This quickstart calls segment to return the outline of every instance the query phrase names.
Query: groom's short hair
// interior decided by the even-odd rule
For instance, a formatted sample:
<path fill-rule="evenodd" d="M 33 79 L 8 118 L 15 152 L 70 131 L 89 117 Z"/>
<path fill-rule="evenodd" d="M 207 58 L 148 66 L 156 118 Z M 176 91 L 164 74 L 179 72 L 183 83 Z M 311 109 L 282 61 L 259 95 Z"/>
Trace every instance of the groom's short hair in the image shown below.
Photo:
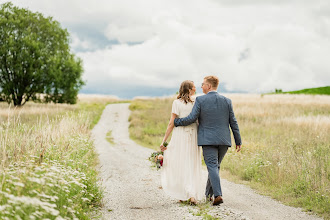
<path fill-rule="evenodd" d="M 207 76 L 203 78 L 214 88 L 217 88 L 219 84 L 219 80 L 218 77 L 214 76 Z"/>

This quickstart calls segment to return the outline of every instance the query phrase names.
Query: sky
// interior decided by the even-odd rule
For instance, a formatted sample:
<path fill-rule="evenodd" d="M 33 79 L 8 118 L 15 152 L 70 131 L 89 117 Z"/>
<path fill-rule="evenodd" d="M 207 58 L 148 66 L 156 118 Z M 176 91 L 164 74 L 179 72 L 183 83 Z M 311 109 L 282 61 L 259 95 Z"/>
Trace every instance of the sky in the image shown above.
<path fill-rule="evenodd" d="M 330 1 L 326 0 L 177 0 L 38 0 L 12 0 L 12 4 L 51 16 L 70 32 L 71 40 L 71 50 L 83 60 L 85 85 L 80 92 L 85 93 L 116 95 L 121 98 L 131 98 L 135 96 L 161 96 L 175 94 L 183 80 L 194 80 L 199 93 L 204 76 L 215 75 L 220 79 L 220 92 L 264 93 L 273 91 L 277 88 L 286 91 L 330 85 Z"/>

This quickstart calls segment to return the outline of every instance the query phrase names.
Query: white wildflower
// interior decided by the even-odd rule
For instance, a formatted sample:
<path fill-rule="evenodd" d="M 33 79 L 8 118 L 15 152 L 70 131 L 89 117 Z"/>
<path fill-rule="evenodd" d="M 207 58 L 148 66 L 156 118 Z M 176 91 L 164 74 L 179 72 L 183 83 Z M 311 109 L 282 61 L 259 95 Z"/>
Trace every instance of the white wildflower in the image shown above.
<path fill-rule="evenodd" d="M 20 180 L 18 177 L 14 176 L 8 176 L 13 180 Z"/>
<path fill-rule="evenodd" d="M 43 193 L 37 195 L 40 196 L 40 197 L 48 199 L 53 202 L 56 202 L 56 200 L 60 199 L 56 196 L 50 196 Z"/>
<path fill-rule="evenodd" d="M 16 214 L 15 219 L 19 220 L 23 220 L 22 219 L 18 214 L 17 216 Z"/>
<path fill-rule="evenodd" d="M 76 213 L 75 212 L 71 207 L 68 207 L 68 211 L 72 213 Z"/>
<path fill-rule="evenodd" d="M 89 202 L 91 201 L 87 198 L 82 198 L 83 202 Z"/>
<path fill-rule="evenodd" d="M 1 206 L 0 204 L 0 212 L 4 211 L 6 208 L 11 207 L 9 205 L 5 205 Z"/>
<path fill-rule="evenodd" d="M 35 220 L 36 218 L 32 213 L 29 217 L 30 220 Z"/>
<path fill-rule="evenodd" d="M 22 204 L 30 206 L 38 206 L 44 210 L 48 213 L 54 216 L 55 216 L 59 215 L 59 211 L 55 209 L 57 205 L 42 201 L 37 198 L 30 197 L 24 196 L 19 197 L 6 193 L 4 193 L 5 195 L 8 199 L 8 203 L 14 204 L 18 204 L 17 205 L 22 203 Z"/>
<path fill-rule="evenodd" d="M 63 184 L 67 185 L 68 183 L 66 180 L 62 179 L 58 182 L 61 184 Z"/>
<path fill-rule="evenodd" d="M 27 179 L 32 182 L 39 183 L 37 184 L 44 185 L 45 184 L 45 180 L 43 178 L 39 178 L 29 177 Z"/>
<path fill-rule="evenodd" d="M 34 189 L 34 190 L 29 191 L 33 194 L 38 194 L 38 192 Z"/>
<path fill-rule="evenodd" d="M 43 167 L 35 167 L 35 169 L 33 170 L 38 171 L 43 171 L 44 170 Z"/>

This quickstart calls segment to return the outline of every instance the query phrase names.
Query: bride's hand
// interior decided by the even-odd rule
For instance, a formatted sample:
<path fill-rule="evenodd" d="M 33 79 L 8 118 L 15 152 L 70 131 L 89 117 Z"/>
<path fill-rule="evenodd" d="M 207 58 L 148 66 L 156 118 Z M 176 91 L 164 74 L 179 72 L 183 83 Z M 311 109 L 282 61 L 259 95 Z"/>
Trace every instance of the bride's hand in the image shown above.
<path fill-rule="evenodd" d="M 168 149 L 166 148 L 168 147 L 165 147 L 162 143 L 160 146 L 161 151 L 163 152 Z"/>

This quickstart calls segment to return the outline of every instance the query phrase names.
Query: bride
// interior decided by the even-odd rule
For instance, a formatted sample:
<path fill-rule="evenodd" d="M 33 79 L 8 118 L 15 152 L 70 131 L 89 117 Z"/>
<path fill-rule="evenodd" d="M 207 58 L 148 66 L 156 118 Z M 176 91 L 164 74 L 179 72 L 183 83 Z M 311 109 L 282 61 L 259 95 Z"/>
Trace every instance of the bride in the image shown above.
<path fill-rule="evenodd" d="M 197 143 L 197 122 L 185 127 L 174 127 L 174 119 L 177 117 L 182 118 L 188 116 L 192 109 L 194 104 L 194 95 L 196 91 L 196 87 L 192 81 L 187 80 L 182 82 L 180 87 L 179 94 L 176 100 L 173 101 L 171 116 L 163 141 L 160 147 L 164 154 L 163 166 L 161 176 L 162 187 L 166 194 L 181 201 L 190 200 L 190 204 L 195 205 L 197 204 L 197 200 L 201 200 L 203 197 L 203 190 L 201 170 L 202 169 L 201 160 L 201 150 Z M 173 131 L 171 139 L 167 147 L 163 145 L 167 140 L 172 131 Z"/>

